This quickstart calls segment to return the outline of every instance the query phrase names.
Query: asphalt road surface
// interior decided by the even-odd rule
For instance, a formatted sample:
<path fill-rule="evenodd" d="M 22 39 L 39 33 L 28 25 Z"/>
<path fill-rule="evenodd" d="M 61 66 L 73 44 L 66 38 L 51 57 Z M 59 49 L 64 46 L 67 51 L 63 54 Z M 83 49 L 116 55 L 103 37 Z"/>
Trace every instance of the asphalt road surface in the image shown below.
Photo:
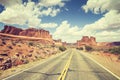
<path fill-rule="evenodd" d="M 83 53 L 79 53 L 81 52 L 74 49 L 70 49 L 72 50 L 67 50 L 67 51 L 53 57 L 51 57 L 47 59 L 42 62 L 37 64 L 38 65 L 28 70 L 26 70 L 18 74 L 10 76 L 2 80 L 60 80 L 58 79 L 61 74 L 62 71 L 64 70 L 65 66 L 67 63 L 69 59 L 71 54 L 73 54 L 69 65 L 67 73 L 65 74 L 65 78 L 62 80 L 118 80 L 118 79 L 108 72 L 101 67 L 85 56 L 84 55 Z"/>

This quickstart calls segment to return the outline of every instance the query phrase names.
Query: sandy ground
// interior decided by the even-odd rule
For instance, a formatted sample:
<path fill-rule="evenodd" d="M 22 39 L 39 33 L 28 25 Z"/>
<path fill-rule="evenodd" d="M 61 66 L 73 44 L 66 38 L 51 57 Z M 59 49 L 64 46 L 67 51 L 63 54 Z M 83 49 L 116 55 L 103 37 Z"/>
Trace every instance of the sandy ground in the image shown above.
<path fill-rule="evenodd" d="M 99 63 L 101 64 L 115 74 L 120 77 L 120 61 L 118 61 L 118 56 L 116 55 L 111 54 L 107 53 L 95 52 L 82 52 L 86 54 L 87 54 L 87 55 L 95 60 Z"/>

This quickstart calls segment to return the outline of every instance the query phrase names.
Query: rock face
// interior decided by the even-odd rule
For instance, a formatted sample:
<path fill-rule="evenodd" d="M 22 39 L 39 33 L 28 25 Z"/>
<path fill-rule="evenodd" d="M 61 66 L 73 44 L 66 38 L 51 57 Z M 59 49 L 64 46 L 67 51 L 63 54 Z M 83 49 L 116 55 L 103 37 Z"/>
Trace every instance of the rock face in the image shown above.
<path fill-rule="evenodd" d="M 22 29 L 13 27 L 14 26 L 9 26 L 5 25 L 3 30 L 0 32 L 3 33 L 11 34 L 15 35 L 19 35 L 20 32 L 23 31 Z"/>
<path fill-rule="evenodd" d="M 40 29 L 29 28 L 31 29 L 27 29 L 20 32 L 19 35 L 24 36 L 34 37 L 43 38 L 52 38 L 50 34 L 48 33 L 50 32 L 42 29 L 38 30 Z"/>
<path fill-rule="evenodd" d="M 96 42 L 96 38 L 92 36 L 91 37 L 85 36 L 83 36 L 82 39 L 77 41 L 77 47 L 88 45 L 89 46 L 93 46 L 97 44 Z"/>
<path fill-rule="evenodd" d="M 3 30 L 0 32 L 3 33 L 10 34 L 23 36 L 34 37 L 41 38 L 45 38 L 52 39 L 52 37 L 49 32 L 50 31 L 48 31 L 41 29 L 30 28 L 25 30 L 22 30 L 22 29 L 11 26 L 9 26 L 5 25 Z"/>
<path fill-rule="evenodd" d="M 62 46 L 63 44 L 61 39 L 57 39 L 59 40 L 54 40 L 54 45 L 58 46 Z"/>

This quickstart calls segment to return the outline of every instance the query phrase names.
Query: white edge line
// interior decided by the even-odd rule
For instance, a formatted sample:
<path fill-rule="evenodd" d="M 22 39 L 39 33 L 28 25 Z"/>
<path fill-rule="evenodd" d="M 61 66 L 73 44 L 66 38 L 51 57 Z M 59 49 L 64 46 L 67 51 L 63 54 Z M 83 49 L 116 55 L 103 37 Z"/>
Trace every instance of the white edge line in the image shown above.
<path fill-rule="evenodd" d="M 89 57 L 85 55 L 87 57 L 93 61 L 101 67 L 107 71 L 115 77 L 120 80 L 120 77 L 115 74 L 105 67 L 90 57 Z"/>
<path fill-rule="evenodd" d="M 36 67 L 41 64 L 43 64 L 46 60 L 47 59 L 43 59 L 40 63 L 34 66 L 23 70 L 24 71 L 19 71 L 14 74 L 13 72 L 13 76 L 11 73 L 11 75 L 7 77 L 2 79 L 2 80 L 6 80 L 19 74 L 23 73 L 23 72 L 31 69 Z M 51 57 L 56 57 L 63 54 L 67 52 L 66 50 L 65 52 L 59 53 L 57 55 L 49 57 L 47 60 L 53 58 Z M 42 61 L 43 61 L 43 62 L 42 63 Z"/>

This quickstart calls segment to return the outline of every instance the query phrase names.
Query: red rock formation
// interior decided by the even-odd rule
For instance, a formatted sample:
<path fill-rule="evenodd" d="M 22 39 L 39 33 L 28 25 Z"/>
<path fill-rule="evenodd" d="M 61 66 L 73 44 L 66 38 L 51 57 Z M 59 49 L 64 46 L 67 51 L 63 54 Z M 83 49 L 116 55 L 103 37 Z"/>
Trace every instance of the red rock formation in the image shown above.
<path fill-rule="evenodd" d="M 34 37 L 43 38 L 51 38 L 49 33 L 50 32 L 42 29 L 38 29 L 30 28 L 31 29 L 27 29 L 20 32 L 19 35 L 24 36 Z"/>
<path fill-rule="evenodd" d="M 19 34 L 22 30 L 23 29 L 12 27 L 14 26 L 9 26 L 5 25 L 3 30 L 0 32 L 3 33 L 11 34 L 15 35 L 19 35 Z"/>
<path fill-rule="evenodd" d="M 54 44 L 57 46 L 62 46 L 63 44 L 61 39 L 57 39 L 59 40 L 54 40 Z"/>
<path fill-rule="evenodd" d="M 83 39 L 82 37 L 81 42 L 89 42 L 89 37 L 87 36 L 83 36 Z"/>
<path fill-rule="evenodd" d="M 96 38 L 91 36 L 90 39 L 91 46 L 92 45 L 96 45 L 97 43 L 96 42 Z"/>
<path fill-rule="evenodd" d="M 63 47 L 64 46 L 67 46 L 67 42 L 62 42 Z"/>
<path fill-rule="evenodd" d="M 98 44 L 96 42 L 96 38 L 91 36 L 90 38 L 87 36 L 83 36 L 82 39 L 77 41 L 77 47 L 84 46 L 85 45 L 92 46 Z"/>
<path fill-rule="evenodd" d="M 24 36 L 34 37 L 41 38 L 45 38 L 52 39 L 52 37 L 49 32 L 50 31 L 48 31 L 41 29 L 30 28 L 25 30 L 19 29 L 21 28 L 16 28 L 12 26 L 9 26 L 5 25 L 3 30 L 0 32 L 3 33 L 10 34 Z"/>

